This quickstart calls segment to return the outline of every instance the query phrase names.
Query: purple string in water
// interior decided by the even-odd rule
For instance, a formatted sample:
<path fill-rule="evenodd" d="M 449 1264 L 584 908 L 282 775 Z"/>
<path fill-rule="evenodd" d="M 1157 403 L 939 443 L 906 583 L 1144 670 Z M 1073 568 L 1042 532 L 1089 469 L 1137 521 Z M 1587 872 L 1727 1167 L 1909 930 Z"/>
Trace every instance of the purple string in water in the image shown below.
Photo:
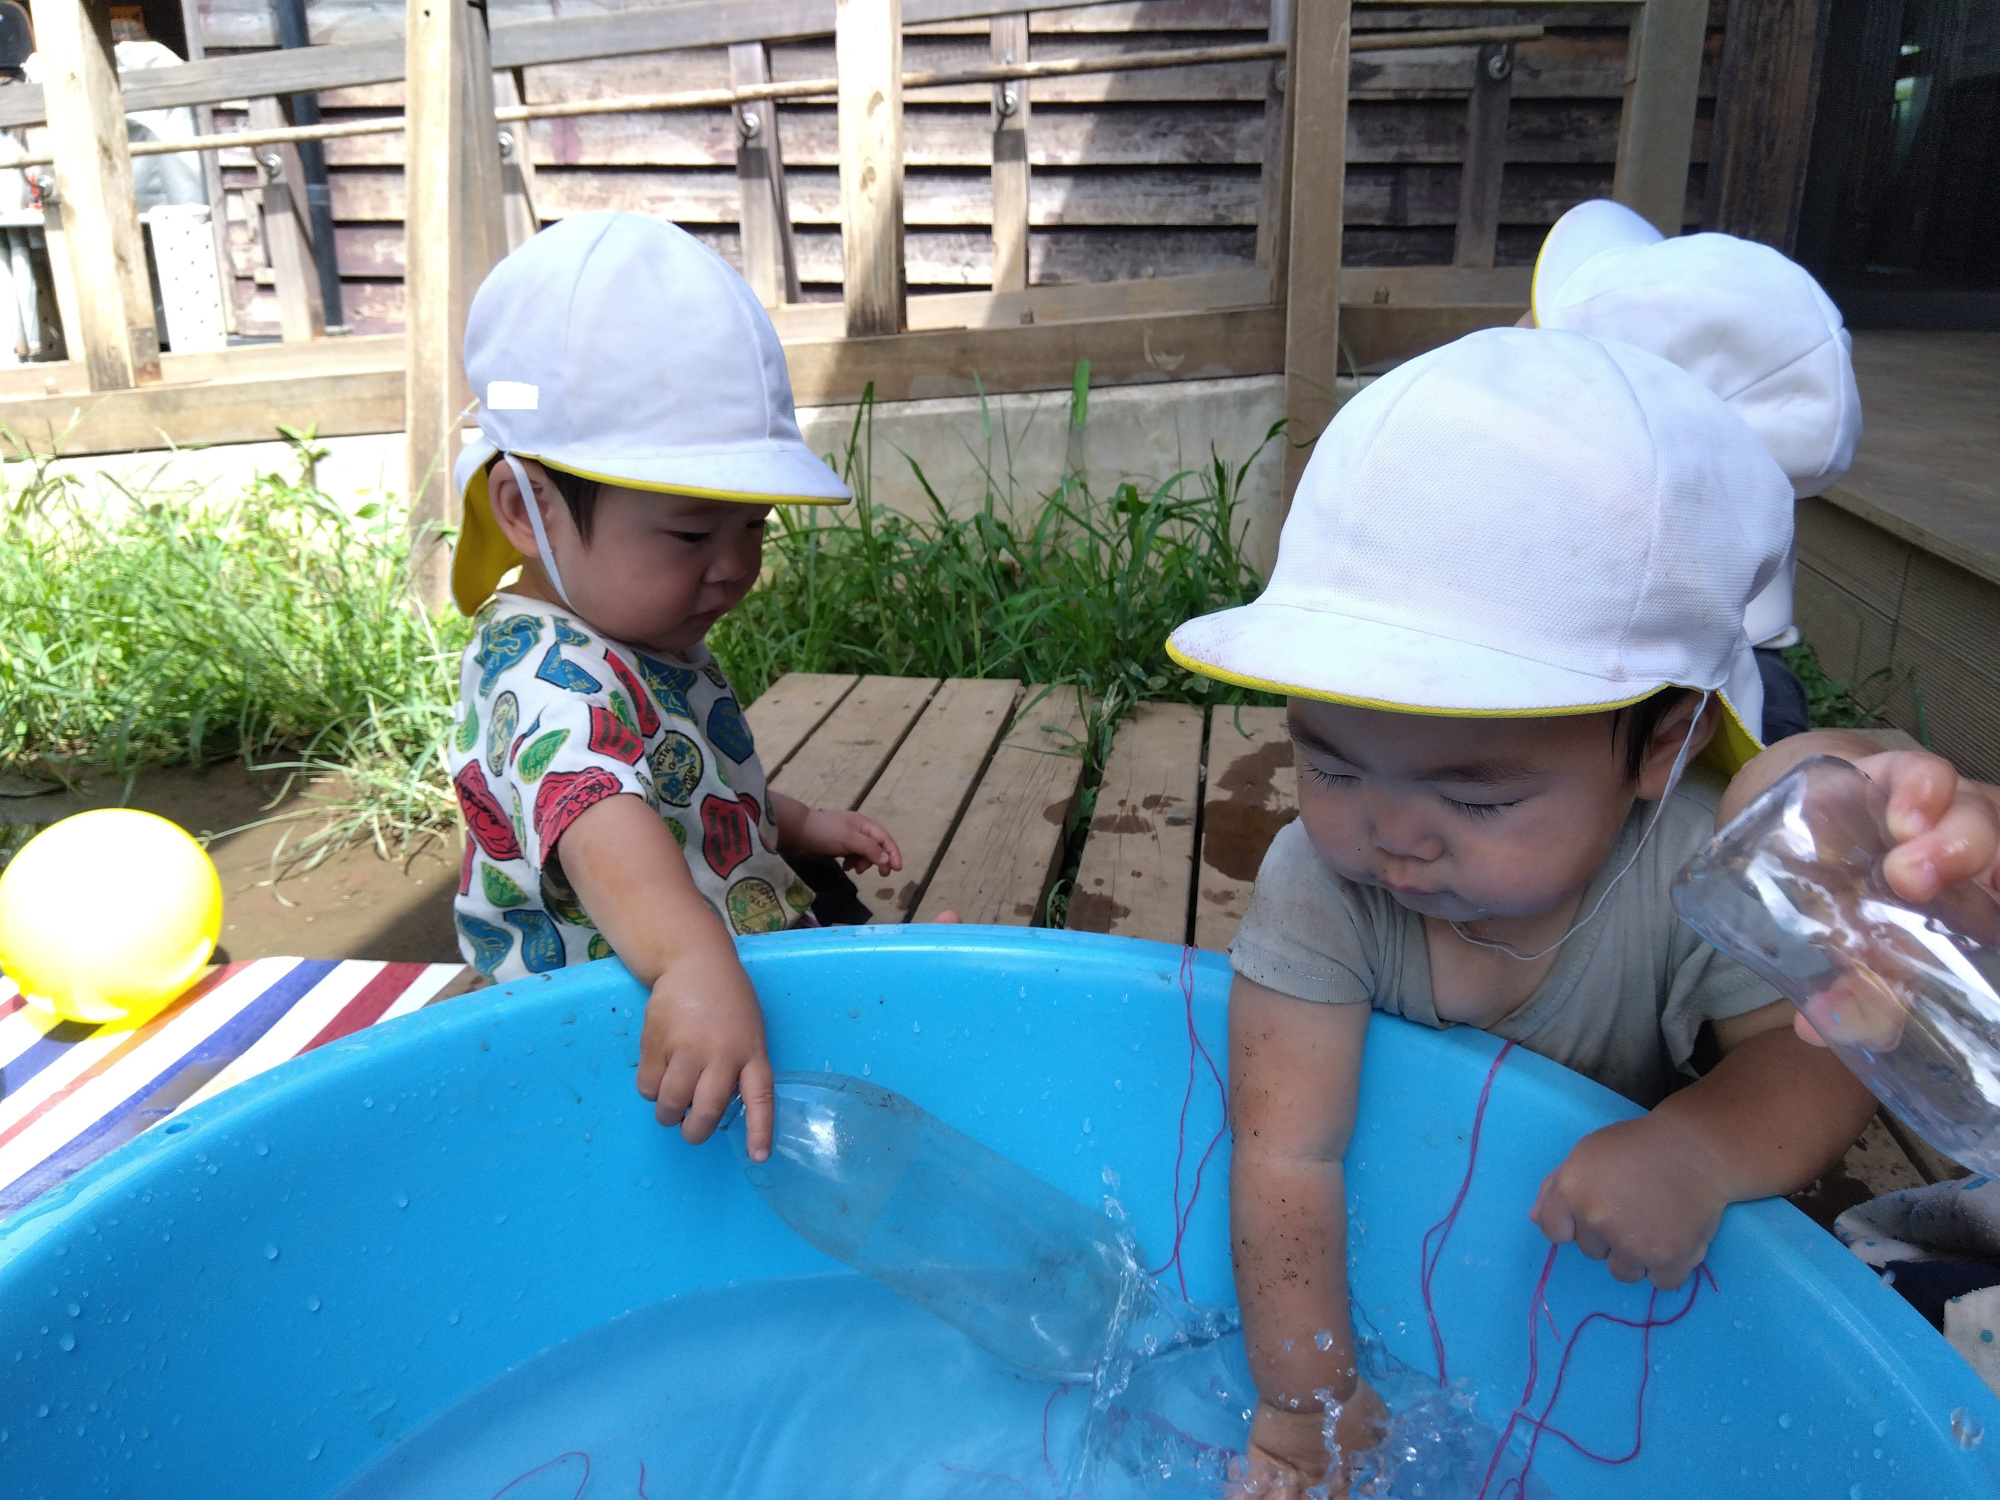
<path fill-rule="evenodd" d="M 1158 1278 L 1171 1268 L 1175 1272 L 1181 1297 L 1188 1296 L 1182 1257 L 1183 1243 L 1200 1193 L 1203 1174 L 1214 1152 L 1228 1130 L 1227 1089 L 1218 1068 L 1198 1034 L 1194 1011 L 1194 967 L 1197 950 L 1192 945 L 1184 945 L 1180 976 L 1189 1049 L 1188 1077 L 1179 1117 L 1173 1191 L 1174 1231 L 1170 1254 L 1162 1264 L 1147 1273 Z M 1187 1148 L 1187 1123 L 1198 1080 L 1197 1061 L 1205 1064 L 1223 1104 L 1223 1118 L 1199 1160 L 1185 1204 L 1182 1200 L 1183 1166 Z"/>
<path fill-rule="evenodd" d="M 1720 1292 L 1713 1275 L 1704 1263 L 1696 1268 L 1685 1303 L 1669 1317 L 1656 1316 L 1659 1290 L 1652 1289 L 1644 1318 L 1635 1320 L 1602 1311 L 1588 1313 L 1563 1340 L 1546 1296 L 1560 1246 L 1551 1244 L 1530 1300 L 1528 1320 L 1528 1371 L 1524 1390 L 1497 1441 L 1478 1495 L 1483 1500 L 1490 1494 L 1497 1500 L 1525 1500 L 1527 1480 L 1542 1436 L 1553 1435 L 1584 1457 L 1611 1467 L 1634 1461 L 1643 1450 L 1644 1400 L 1651 1372 L 1650 1346 L 1653 1330 L 1678 1323 L 1692 1311 L 1703 1283 Z M 1551 1421 L 1581 1335 L 1595 1321 L 1641 1332 L 1641 1365 L 1635 1407 L 1635 1436 L 1630 1452 L 1614 1456 L 1595 1452 Z M 1448 1213 L 1424 1233 L 1420 1253 L 1420 1289 L 1438 1366 L 1440 1386 L 1447 1383 L 1447 1359 L 1444 1337 L 1434 1308 L 1433 1282 L 1448 1239 L 1468 1195 L 1477 1164 L 1484 1120 L 1497 1074 L 1516 1043 L 1506 1041 L 1489 1068 L 1477 1102 L 1464 1175 Z M 1540 1378 L 1540 1326 L 1543 1319 L 1562 1348 L 1554 1383 L 1538 1416 L 1531 1411 Z M 1523 1423 L 1533 1430 L 1519 1471 L 1494 1487 L 1512 1433 Z"/>

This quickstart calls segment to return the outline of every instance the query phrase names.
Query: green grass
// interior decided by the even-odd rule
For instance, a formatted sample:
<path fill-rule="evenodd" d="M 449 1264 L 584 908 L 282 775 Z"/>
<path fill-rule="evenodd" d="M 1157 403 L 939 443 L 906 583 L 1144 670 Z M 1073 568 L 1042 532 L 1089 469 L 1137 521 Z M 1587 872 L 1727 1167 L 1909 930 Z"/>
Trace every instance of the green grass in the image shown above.
<path fill-rule="evenodd" d="M 345 791 L 303 851 L 310 857 L 363 837 L 388 855 L 457 819 L 443 760 L 467 624 L 452 611 L 431 619 L 409 603 L 402 517 L 370 505 L 350 516 L 315 486 L 311 439 L 298 438 L 299 473 L 262 475 L 244 494 L 224 499 L 136 494 L 107 509 L 41 465 L 10 464 L 0 499 L 0 766 L 65 781 L 99 769 L 129 774 L 146 765 L 229 760 L 339 780 Z M 997 475 L 971 515 L 954 516 L 931 490 L 931 514 L 915 519 L 872 506 L 872 405 L 865 400 L 844 454 L 835 455 L 858 496 L 854 507 L 786 510 L 771 533 L 762 583 L 709 637 L 745 702 L 788 670 L 1005 678 L 1082 687 L 1096 703 L 1082 743 L 1087 792 L 1070 831 L 1078 848 L 1115 723 L 1137 699 L 1236 702 L 1255 697 L 1182 672 L 1164 654 L 1165 636 L 1186 617 L 1250 600 L 1262 586 L 1237 550 L 1238 497 L 1250 457 L 1234 466 L 1219 458 L 1145 488 L 1126 483 L 1098 497 L 1078 474 L 1018 512 L 999 498 L 1010 486 Z"/>
<path fill-rule="evenodd" d="M 344 778 L 347 796 L 318 841 L 321 851 L 363 835 L 386 853 L 457 818 L 444 774 L 442 746 L 451 725 L 456 659 L 470 631 L 455 615 L 433 619 L 409 605 L 402 520 L 371 506 L 347 515 L 312 483 L 317 452 L 301 437 L 299 476 L 263 475 L 229 500 L 126 494 L 107 507 L 40 465 L 8 466 L 22 477 L 0 494 L 0 765 L 66 782 L 96 769 L 129 774 L 143 765 L 241 759 L 254 766 Z"/>
<path fill-rule="evenodd" d="M 1801 643 L 1785 650 L 1785 661 L 1799 677 L 1806 692 L 1810 722 L 1814 728 L 1867 728 L 1886 723 L 1884 709 L 1897 684 L 1887 667 L 1854 681 L 1829 675 L 1811 644 Z"/>

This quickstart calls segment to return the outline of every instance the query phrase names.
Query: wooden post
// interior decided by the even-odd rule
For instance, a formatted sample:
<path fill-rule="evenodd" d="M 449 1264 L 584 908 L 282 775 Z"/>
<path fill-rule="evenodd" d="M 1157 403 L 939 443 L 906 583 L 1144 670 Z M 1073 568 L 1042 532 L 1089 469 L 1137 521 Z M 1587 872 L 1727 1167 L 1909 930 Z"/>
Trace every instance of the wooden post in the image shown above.
<path fill-rule="evenodd" d="M 107 7 L 87 0 L 42 0 L 34 16 L 63 229 L 63 245 L 78 294 L 77 318 L 63 330 L 71 359 L 82 358 L 92 390 L 115 390 L 161 381 L 159 344 Z"/>
<path fill-rule="evenodd" d="M 1309 447 L 1333 416 L 1336 404 L 1335 380 L 1339 362 L 1339 290 L 1343 213 L 1351 0 L 1297 0 L 1296 31 L 1287 82 L 1293 120 L 1289 184 L 1285 367 L 1285 453 L 1284 498 L 1287 509 L 1309 455 Z"/>
<path fill-rule="evenodd" d="M 1805 188 L 1807 159 L 1816 114 L 1820 68 L 1830 6 L 1825 0 L 1732 0 L 1728 14 L 1714 131 L 1708 159 L 1706 224 L 1711 228 L 1761 242 L 1790 254 L 1795 248 Z"/>
<path fill-rule="evenodd" d="M 466 123 L 465 147 L 466 157 L 463 185 L 466 235 L 462 251 L 464 273 L 469 279 L 465 290 L 466 304 L 484 276 L 508 251 L 499 128 L 495 116 L 495 93 L 486 0 L 475 0 L 463 34 L 466 56 L 464 76 Z"/>
<path fill-rule="evenodd" d="M 510 253 L 540 230 L 531 142 L 531 121 L 519 121 L 510 123 L 498 137 L 500 145 L 502 205 L 506 248 Z M 525 102 L 518 70 L 505 69 L 493 74 L 495 105 L 515 105 Z"/>
<path fill-rule="evenodd" d="M 848 336 L 894 334 L 906 328 L 906 295 L 903 235 L 903 154 L 901 84 L 901 0 L 837 0 L 836 41 L 844 299 Z"/>
<path fill-rule="evenodd" d="M 1493 44 L 1480 47 L 1475 64 L 1473 89 L 1468 106 L 1466 142 L 1462 166 L 1460 202 L 1455 238 L 1455 266 L 1491 269 L 1495 264 L 1499 210 L 1504 171 L 1513 56 L 1512 44 Z"/>
<path fill-rule="evenodd" d="M 474 403 L 462 365 L 463 334 L 471 295 L 505 241 L 498 186 L 498 142 L 491 111 L 490 67 L 475 80 L 472 60 L 487 57 L 483 34 L 476 43 L 472 33 L 484 23 L 466 0 L 409 0 L 406 38 L 406 425 L 413 592 L 429 607 L 440 607 L 448 596 L 449 556 L 438 532 L 455 524 L 458 510 L 450 471 L 459 451 L 459 432 Z M 483 119 L 474 108 L 479 95 L 486 101 Z"/>
<path fill-rule="evenodd" d="M 223 326 L 227 334 L 237 333 L 235 302 L 231 290 L 235 278 L 227 247 L 227 202 L 222 179 L 219 153 L 205 151 L 199 154 L 209 201 L 211 233 L 222 299 Z M 199 0 L 180 0 L 186 44 L 186 61 L 195 62 L 205 58 L 205 41 Z M 197 135 L 214 134 L 212 105 L 194 106 Z"/>
<path fill-rule="evenodd" d="M 1030 177 L 1027 143 L 1030 108 L 1028 80 L 1011 80 L 993 85 L 992 181 L 992 289 L 996 292 L 1021 291 L 1029 285 Z M 995 17 L 990 24 L 991 57 L 997 64 L 1029 61 L 1029 27 L 1026 13 Z"/>
<path fill-rule="evenodd" d="M 1612 197 L 1649 219 L 1663 235 L 1677 236 L 1683 228 L 1688 174 L 1706 30 L 1707 0 L 1646 0 L 1634 19 L 1630 38 Z"/>
<path fill-rule="evenodd" d="M 737 164 L 741 253 L 745 278 L 762 303 L 768 307 L 802 300 L 785 176 L 777 101 L 769 100 L 737 106 L 733 112 L 738 135 Z M 729 50 L 731 87 L 746 87 L 771 81 L 768 54 L 762 42 L 734 43 Z"/>
<path fill-rule="evenodd" d="M 327 329 L 322 289 L 311 236 L 311 222 L 305 199 L 305 177 L 297 146 L 284 144 L 256 148 L 262 182 L 262 228 L 275 282 L 283 341 L 290 343 L 325 338 Z M 252 98 L 248 116 L 252 130 L 278 129 L 290 123 L 276 97 Z"/>
<path fill-rule="evenodd" d="M 1272 268 L 1272 301 L 1283 301 L 1286 286 L 1285 253 L 1288 231 L 1289 114 L 1287 88 L 1290 55 L 1271 63 L 1265 103 L 1264 135 L 1255 257 L 1258 265 Z M 1290 46 L 1293 39 L 1293 0 L 1270 0 L 1269 41 Z"/>

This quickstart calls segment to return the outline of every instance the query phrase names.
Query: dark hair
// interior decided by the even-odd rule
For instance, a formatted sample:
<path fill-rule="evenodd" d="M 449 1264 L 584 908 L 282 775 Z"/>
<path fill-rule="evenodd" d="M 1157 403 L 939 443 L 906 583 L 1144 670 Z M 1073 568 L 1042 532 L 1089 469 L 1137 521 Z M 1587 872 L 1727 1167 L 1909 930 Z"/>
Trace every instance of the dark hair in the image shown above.
<path fill-rule="evenodd" d="M 602 481 L 585 478 L 556 468 L 545 463 L 541 466 L 547 478 L 565 502 L 580 537 L 586 544 L 590 541 L 595 508 L 605 486 Z M 497 454 L 488 464 L 489 479 L 493 467 L 505 460 Z"/>
<path fill-rule="evenodd" d="M 1637 781 L 1662 720 L 1691 690 L 1678 687 L 1667 687 L 1636 703 L 1612 711 L 1611 730 L 1614 748 L 1623 734 L 1626 777 L 1628 781 Z"/>

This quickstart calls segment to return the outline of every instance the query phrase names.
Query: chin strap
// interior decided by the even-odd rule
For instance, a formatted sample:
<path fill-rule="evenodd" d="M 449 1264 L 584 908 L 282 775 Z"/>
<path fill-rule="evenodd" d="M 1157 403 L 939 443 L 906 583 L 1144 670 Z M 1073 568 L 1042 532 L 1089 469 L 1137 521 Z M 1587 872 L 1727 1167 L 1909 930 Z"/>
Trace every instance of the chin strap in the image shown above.
<path fill-rule="evenodd" d="M 1554 951 L 1597 916 L 1612 889 L 1632 870 L 1656 828 L 1667 804 L 1678 785 L 1690 758 L 1695 732 L 1713 695 L 1711 690 L 1703 690 L 1701 703 L 1691 720 L 1688 732 L 1673 763 L 1667 785 L 1656 805 L 1645 831 L 1626 864 L 1603 889 L 1590 911 L 1547 947 L 1534 953 L 1522 953 L 1508 943 L 1483 939 L 1470 934 L 1462 923 L 1454 921 L 1449 924 L 1456 934 L 1469 943 L 1502 952 L 1519 961 L 1535 961 Z"/>
<path fill-rule="evenodd" d="M 539 559 L 555 592 L 565 607 L 574 612 L 574 607 L 569 600 L 548 539 L 541 513 L 541 502 L 521 461 L 512 453 L 502 453 L 502 457 L 510 469 L 520 490 L 535 537 Z"/>

